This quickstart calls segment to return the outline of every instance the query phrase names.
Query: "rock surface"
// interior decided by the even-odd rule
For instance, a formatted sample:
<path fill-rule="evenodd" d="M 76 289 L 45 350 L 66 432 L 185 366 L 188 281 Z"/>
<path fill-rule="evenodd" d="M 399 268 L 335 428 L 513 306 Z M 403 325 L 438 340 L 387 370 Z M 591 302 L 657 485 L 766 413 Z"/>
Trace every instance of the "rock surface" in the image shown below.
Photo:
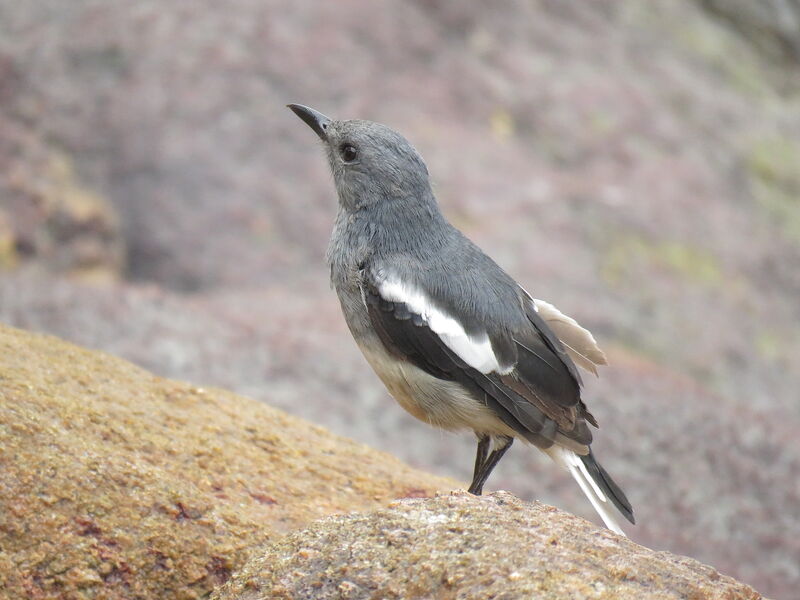
<path fill-rule="evenodd" d="M 488 598 L 553 600 L 571 598 L 629 600 L 757 600 L 761 594 L 697 561 L 665 552 L 655 552 L 573 516 L 539 503 L 524 503 L 504 491 L 477 499 L 463 491 L 432 499 L 402 500 L 375 512 L 330 517 L 272 543 L 213 596 L 214 600 L 307 600 L 379 598 L 385 600 L 440 599 L 483 600 Z"/>
<path fill-rule="evenodd" d="M 119 279 L 124 269 L 125 257 L 124 244 L 116 211 L 107 199 L 86 187 L 75 172 L 75 166 L 69 155 L 50 146 L 42 137 L 28 127 L 0 114 L 0 272 L 26 267 L 43 273 L 69 275 L 85 280 L 106 282 Z M 4 76 L 0 66 L 0 80 Z"/>
<path fill-rule="evenodd" d="M 334 435 L 258 402 L 225 392 L 162 379 L 109 355 L 85 350 L 53 338 L 0 326 L 0 597 L 17 599 L 136 598 L 190 599 L 203 597 L 229 577 L 259 544 L 330 513 L 372 509 L 399 497 L 432 495 L 435 490 L 456 488 L 457 483 L 412 470 L 394 458 Z"/>
<path fill-rule="evenodd" d="M 757 46 L 760 50 L 773 57 L 797 64 L 800 60 L 800 0 L 764 0 L 760 2 L 751 2 L 740 0 L 697 0 L 709 11 L 720 16 L 733 27 L 741 32 L 743 38 Z"/>
<path fill-rule="evenodd" d="M 11 276 L 0 289 L 0 315 L 31 328 L 59 331 L 86 344 L 97 344 L 161 372 L 178 372 L 190 380 L 228 386 L 400 456 L 415 466 L 458 478 L 460 488 L 469 479 L 475 439 L 470 435 L 445 435 L 407 416 L 386 393 L 354 346 L 333 298 L 322 281 L 300 296 L 279 287 L 252 293 L 186 299 L 153 287 L 104 288 L 53 281 L 43 297 L 41 281 Z M 606 346 L 611 363 L 598 381 L 587 378 L 589 404 L 602 425 L 595 446 L 599 458 L 623 487 L 636 508 L 637 526 L 626 529 L 637 543 L 694 557 L 761 590 L 771 598 L 794 598 L 787 586 L 795 579 L 800 559 L 800 525 L 796 509 L 800 501 L 800 446 L 796 443 L 797 419 L 790 407 L 759 408 L 713 392 L 694 380 L 612 345 Z M 571 478 L 538 451 L 516 444 L 490 479 L 487 489 L 506 489 L 528 500 L 536 499 L 595 521 L 597 517 Z"/>
<path fill-rule="evenodd" d="M 0 145 L 30 191 L 52 152 L 65 159 L 75 178 L 60 180 L 104 197 L 117 215 L 125 258 L 120 282 L 98 287 L 76 282 L 69 267 L 56 276 L 4 272 L 0 284 L 0 320 L 113 352 L 161 375 L 231 388 L 403 458 L 416 466 L 467 479 L 474 449 L 471 436 L 445 436 L 413 420 L 393 403 L 353 345 L 331 292 L 322 258 L 335 207 L 334 190 L 314 136 L 283 105 L 288 101 L 304 101 L 334 116 L 380 119 L 401 131 L 424 153 L 444 212 L 530 291 L 556 305 L 592 330 L 612 360 L 599 381 L 589 381 L 585 398 L 600 421 L 596 451 L 633 500 L 640 523 L 631 533 L 642 544 L 696 557 L 774 597 L 794 600 L 800 581 L 800 464 L 798 388 L 800 384 L 800 203 L 800 69 L 795 56 L 797 0 L 685 0 L 499 1 L 422 0 L 382 5 L 363 0 L 322 3 L 305 0 L 142 0 L 0 1 Z M 570 479 L 537 454 L 515 446 L 488 483 L 530 499 L 539 499 L 593 519 L 592 511 Z M 39 220 L 40 228 L 9 230 L 0 222 L 0 254 L 18 265 L 96 255 L 51 245 L 53 219 Z M 43 251 L 26 260 L 18 250 L 31 247 L 17 231 L 40 231 Z M 20 199 L 0 183 L 0 212 L 8 216 Z M 96 248 L 93 228 L 78 228 L 79 235 Z"/>

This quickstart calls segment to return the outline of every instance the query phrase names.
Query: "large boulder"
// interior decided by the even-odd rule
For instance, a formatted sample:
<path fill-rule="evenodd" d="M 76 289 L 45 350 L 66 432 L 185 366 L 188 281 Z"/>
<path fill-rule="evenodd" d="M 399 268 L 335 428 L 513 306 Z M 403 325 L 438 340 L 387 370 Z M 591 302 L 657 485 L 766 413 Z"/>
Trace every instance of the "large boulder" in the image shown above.
<path fill-rule="evenodd" d="M 431 496 L 435 490 L 455 488 L 457 483 L 412 470 L 394 458 L 333 434 L 257 402 L 230 393 L 159 378 L 118 358 L 74 346 L 51 337 L 0 327 L 0 596 L 6 598 L 144 598 L 187 599 L 202 597 L 244 563 L 254 547 L 327 514 L 372 509 L 399 497 Z"/>
<path fill-rule="evenodd" d="M 48 274 L 65 274 L 94 282 L 119 279 L 125 267 L 125 247 L 117 214 L 109 200 L 86 184 L 78 173 L 73 160 L 27 119 L 13 111 L 23 81 L 22 68 L 10 57 L 0 52 L 0 168 L 0 273 L 24 266 Z"/>
<path fill-rule="evenodd" d="M 754 600 L 762 597 L 756 591 L 692 559 L 663 552 L 655 552 L 573 516 L 543 504 L 522 502 L 504 491 L 480 498 L 461 492 L 435 498 L 399 501 L 386 508 L 368 513 L 328 517 L 269 546 L 212 597 L 216 600 L 272 600 L 374 598 L 401 600 L 417 598 L 476 600 L 489 598 L 553 600 L 569 598 L 631 600 L 659 599 L 726 600 Z"/>
<path fill-rule="evenodd" d="M 332 293 L 321 284 L 299 292 L 278 288 L 238 296 L 221 295 L 212 299 L 187 298 L 148 287 L 102 287 L 14 276 L 0 286 L 0 320 L 12 319 L 28 328 L 52 330 L 87 345 L 98 344 L 162 374 L 172 372 L 192 381 L 229 387 L 388 452 L 426 470 L 457 477 L 462 488 L 469 479 L 475 448 L 474 436 L 444 434 L 411 418 L 391 399 L 359 353 L 344 324 Z M 796 410 L 781 407 L 779 399 L 768 409 L 711 391 L 687 377 L 613 345 L 605 347 L 611 363 L 599 381 L 586 377 L 588 403 L 601 424 L 594 447 L 600 460 L 626 491 L 636 510 L 637 526 L 626 529 L 634 540 L 646 546 L 698 558 L 775 598 L 791 598 L 800 568 L 800 522 L 796 517 L 800 496 L 800 447 L 795 441 L 800 421 Z M 594 521 L 598 518 L 572 479 L 541 453 L 520 443 L 510 450 L 488 482 L 487 490 L 506 489 L 527 500 L 540 500 Z"/>
<path fill-rule="evenodd" d="M 382 120 L 407 135 L 427 159 L 444 212 L 530 291 L 560 307 L 593 331 L 611 359 L 599 382 L 587 381 L 586 400 L 601 424 L 596 453 L 633 500 L 640 522 L 632 535 L 643 544 L 697 557 L 777 598 L 794 598 L 800 581 L 800 446 L 796 443 L 800 348 L 796 301 L 800 294 L 800 111 L 796 110 L 800 71 L 783 41 L 796 42 L 796 0 L 592 1 L 504 0 L 501 10 L 493 3 L 434 0 L 396 3 L 233 0 L 227 2 L 0 0 L 0 113 L 37 137 L 71 164 L 65 183 L 96 191 L 115 208 L 126 247 L 125 276 L 147 284 L 95 286 L 18 269 L 0 284 L 0 320 L 119 354 L 164 376 L 231 388 L 428 468 L 467 479 L 475 441 L 426 429 L 393 404 L 352 343 L 327 282 L 322 256 L 335 210 L 335 191 L 313 135 L 283 105 L 301 101 L 333 115 Z M 506 457 L 488 484 L 595 518 L 572 481 L 539 454 L 519 446 Z M 30 245 L 8 224 L 21 215 L 0 204 L 0 262 L 35 263 L 53 249 L 59 261 L 74 256 L 66 244 L 21 258 Z M 24 192 L 44 171 L 33 142 L 25 152 Z M 0 123 L 0 147 L 18 138 Z"/>
<path fill-rule="evenodd" d="M 701 6 L 741 33 L 744 39 L 772 58 L 781 58 L 796 66 L 800 57 L 800 0 L 763 0 L 759 2 L 750 2 L 739 0 L 699 0 Z"/>

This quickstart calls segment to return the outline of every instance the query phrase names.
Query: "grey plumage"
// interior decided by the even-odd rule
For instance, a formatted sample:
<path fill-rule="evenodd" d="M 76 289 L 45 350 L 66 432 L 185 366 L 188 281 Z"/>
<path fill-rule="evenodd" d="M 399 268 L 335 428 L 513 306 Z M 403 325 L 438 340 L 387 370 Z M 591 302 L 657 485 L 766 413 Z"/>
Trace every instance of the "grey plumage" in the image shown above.
<path fill-rule="evenodd" d="M 337 292 L 348 327 L 367 360 L 399 403 L 415 417 L 447 430 L 473 430 L 480 439 L 471 491 L 480 494 L 487 476 L 515 438 L 534 444 L 571 472 L 610 528 L 622 533 L 605 506 L 609 500 L 633 523 L 633 512 L 624 494 L 596 461 L 589 447 L 593 438 L 589 425 L 598 425 L 580 398 L 581 379 L 576 364 L 596 374 L 595 366 L 606 361 L 590 333 L 548 303 L 534 299 L 500 267 L 443 217 L 431 189 L 427 169 L 419 153 L 398 133 L 382 125 L 362 120 L 333 121 L 306 106 L 289 105 L 322 139 L 339 197 L 339 207 L 327 254 L 332 284 Z"/>

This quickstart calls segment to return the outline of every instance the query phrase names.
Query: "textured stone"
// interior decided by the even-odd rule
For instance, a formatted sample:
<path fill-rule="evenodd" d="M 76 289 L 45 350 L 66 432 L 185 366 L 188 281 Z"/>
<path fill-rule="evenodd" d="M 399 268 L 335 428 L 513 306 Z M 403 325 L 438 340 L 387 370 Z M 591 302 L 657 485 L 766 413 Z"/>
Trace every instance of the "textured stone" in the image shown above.
<path fill-rule="evenodd" d="M 110 355 L 81 349 L 51 337 L 0 327 L 0 598 L 64 599 L 93 598 L 113 599 L 202 597 L 242 565 L 254 547 L 326 514 L 375 508 L 397 497 L 430 495 L 436 490 L 454 488 L 456 483 L 414 471 L 392 457 L 334 435 L 255 401 L 222 391 L 161 379 Z"/>
<path fill-rule="evenodd" d="M 313 135 L 283 106 L 292 100 L 307 103 L 331 115 L 379 120 L 403 132 L 424 153 L 444 212 L 535 295 L 551 301 L 593 331 L 611 360 L 598 382 L 588 377 L 585 398 L 601 424 L 595 450 L 636 506 L 639 524 L 629 532 L 640 543 L 694 557 L 755 586 L 770 597 L 793 599 L 800 584 L 800 456 L 797 390 L 800 385 L 800 251 L 798 62 L 781 39 L 796 44 L 796 0 L 590 0 L 502 0 L 498 3 L 429 0 L 389 3 L 349 0 L 327 3 L 292 0 L 138 0 L 0 0 L 0 112 L 70 161 L 77 183 L 113 203 L 127 251 L 123 282 L 100 287 L 18 269 L 0 281 L 0 319 L 115 353 L 162 375 L 233 389 L 391 453 L 417 466 L 468 479 L 474 450 L 473 436 L 445 436 L 414 421 L 391 401 L 349 338 L 322 259 L 335 208 L 335 191 Z M 488 484 L 595 519 L 575 484 L 544 457 L 518 444 L 503 461 Z M 0 223 L 0 256 L 24 264 L 10 220 Z M 1 130 L 0 145 L 16 138 Z"/>
<path fill-rule="evenodd" d="M 378 511 L 325 518 L 270 545 L 213 596 L 214 600 L 320 600 L 346 598 L 483 600 L 487 598 L 552 600 L 568 598 L 622 600 L 755 600 L 762 597 L 756 591 L 694 560 L 664 552 L 655 552 L 580 519 L 539 503 L 524 503 L 504 491 L 478 498 L 462 491 L 431 499 L 402 500 Z"/>
<path fill-rule="evenodd" d="M 124 269 L 125 251 L 117 213 L 105 197 L 88 188 L 76 174 L 74 163 L 68 155 L 50 145 L 35 131 L 24 124 L 0 114 L 0 271 L 8 271 L 22 266 L 50 274 L 64 274 L 95 282 L 119 279 Z M 0 81 L 4 75 L 0 65 Z"/>

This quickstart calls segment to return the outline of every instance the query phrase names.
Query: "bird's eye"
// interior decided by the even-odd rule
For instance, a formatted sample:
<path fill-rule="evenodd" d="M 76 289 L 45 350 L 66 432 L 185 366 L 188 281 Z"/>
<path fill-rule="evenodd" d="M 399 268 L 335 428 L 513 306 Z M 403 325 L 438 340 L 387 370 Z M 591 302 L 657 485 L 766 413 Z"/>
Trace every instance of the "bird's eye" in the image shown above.
<path fill-rule="evenodd" d="M 351 144 L 343 144 L 340 149 L 340 151 L 342 158 L 346 163 L 350 163 L 356 160 L 358 153 L 356 148 Z"/>

